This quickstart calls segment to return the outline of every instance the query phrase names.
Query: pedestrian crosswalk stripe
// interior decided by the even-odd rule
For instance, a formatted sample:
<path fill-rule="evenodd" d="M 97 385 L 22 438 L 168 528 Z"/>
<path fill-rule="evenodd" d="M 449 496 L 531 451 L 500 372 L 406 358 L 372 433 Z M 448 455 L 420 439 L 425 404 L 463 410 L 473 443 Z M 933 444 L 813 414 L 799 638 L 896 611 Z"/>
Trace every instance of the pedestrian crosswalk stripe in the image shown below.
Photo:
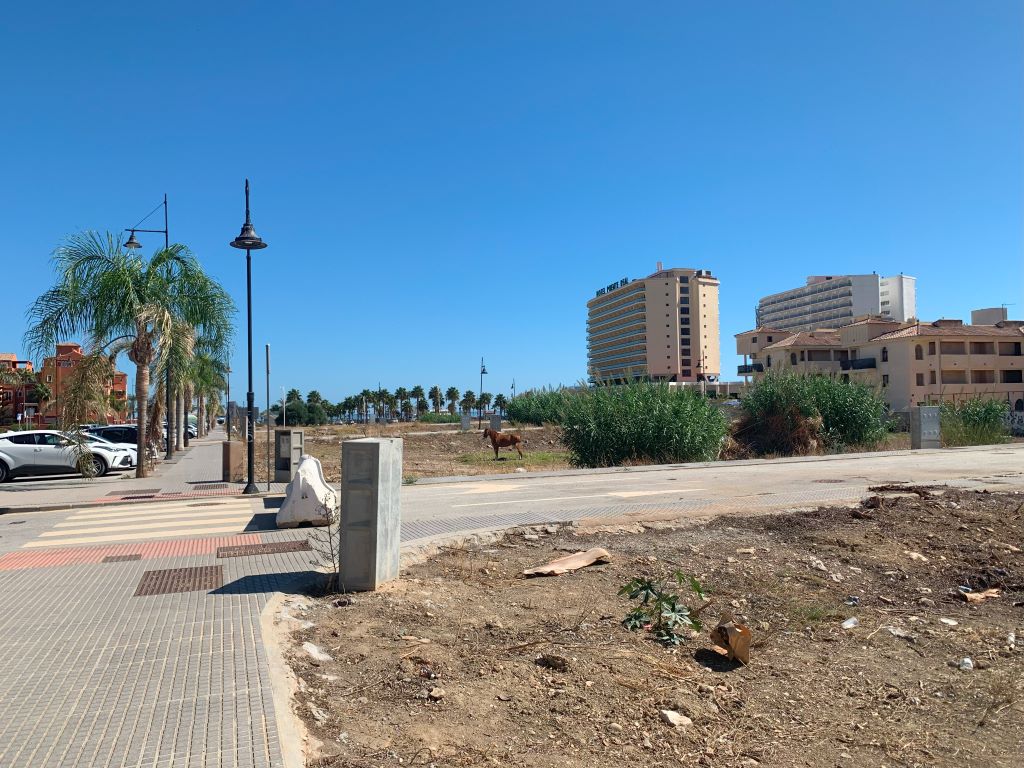
<path fill-rule="evenodd" d="M 252 519 L 255 512 L 264 510 L 249 499 L 234 499 L 205 502 L 183 499 L 175 502 L 138 504 L 114 509 L 106 508 L 87 508 L 74 511 L 66 518 L 23 546 L 29 548 L 113 543 L 242 532 Z"/>
<path fill-rule="evenodd" d="M 245 515 L 252 516 L 252 510 L 236 509 L 220 509 L 203 512 L 196 511 L 157 515 L 137 515 L 112 519 L 84 519 L 73 517 L 55 525 L 54 528 L 71 528 L 86 525 L 90 526 L 97 525 L 115 525 L 180 519 L 185 520 L 193 519 L 200 523 L 205 519 L 228 516 Z"/>
<path fill-rule="evenodd" d="M 193 529 L 186 529 L 166 531 L 160 531 L 158 535 L 154 532 L 131 533 L 97 536 L 86 536 L 75 538 L 66 538 L 31 541 L 25 544 L 24 548 L 71 546 L 129 541 L 135 541 L 158 538 L 173 538 L 183 536 L 240 533 L 240 527 L 236 525 L 206 528 L 201 530 Z"/>
<path fill-rule="evenodd" d="M 88 509 L 73 513 L 68 519 L 81 520 L 116 519 L 125 517 L 146 515 L 150 517 L 159 516 L 164 516 L 170 513 L 187 511 L 198 513 L 229 510 L 252 510 L 252 502 L 246 498 L 229 502 L 203 503 L 162 503 L 154 505 L 134 505 L 130 508 L 118 508 L 118 511 L 97 511 L 93 509 Z"/>
<path fill-rule="evenodd" d="M 122 524 L 113 529 L 108 521 L 103 528 L 90 527 L 48 531 L 39 535 L 43 537 L 49 537 L 88 534 L 96 532 L 123 531 L 138 531 L 150 529 L 172 528 L 193 525 L 198 527 L 208 525 L 236 522 L 244 523 L 252 518 L 251 512 L 241 515 L 224 516 L 213 518 L 209 518 L 203 521 L 175 520 L 163 520 L 159 521 L 153 520 L 144 523 Z"/>

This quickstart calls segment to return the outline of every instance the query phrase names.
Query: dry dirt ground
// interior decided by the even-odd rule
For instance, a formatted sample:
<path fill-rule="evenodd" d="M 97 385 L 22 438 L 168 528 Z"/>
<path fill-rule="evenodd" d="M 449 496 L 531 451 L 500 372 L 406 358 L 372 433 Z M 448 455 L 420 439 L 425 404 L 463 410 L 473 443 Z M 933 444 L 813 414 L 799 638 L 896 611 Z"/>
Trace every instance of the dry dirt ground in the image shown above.
<path fill-rule="evenodd" d="M 674 528 L 514 533 L 489 546 L 451 548 L 403 573 L 402 580 L 381 592 L 355 595 L 351 604 L 313 599 L 301 616 L 314 624 L 293 634 L 289 660 L 298 678 L 295 707 L 322 748 L 310 765 L 355 768 L 375 766 L 680 766 L 1019 766 L 1024 745 L 1024 656 L 1011 635 L 1021 638 L 1024 624 L 1024 495 L 921 491 L 923 496 L 888 493 L 858 509 L 832 508 L 747 518 L 725 517 Z M 697 576 L 712 595 L 703 615 L 713 626 L 721 610 L 730 609 L 754 631 L 749 667 L 729 661 L 711 649 L 707 627 L 674 650 L 657 645 L 646 631 L 630 632 L 620 624 L 629 602 L 616 591 L 634 575 L 661 576 L 678 568 Z M 568 552 L 598 546 L 609 549 L 614 561 L 558 577 L 523 579 L 520 571 Z M 1001 588 L 1000 596 L 973 605 L 960 589 Z M 661 709 L 690 717 L 692 724 L 673 727 L 660 720 Z M 564 671 L 538 664 L 541 653 L 566 658 Z M 332 657 L 316 662 L 301 646 L 310 641 Z M 958 668 L 969 657 L 973 670 Z M 841 628 L 852 617 L 859 626 Z"/>
<path fill-rule="evenodd" d="M 489 442 L 485 443 L 474 420 L 473 428 L 467 433 L 460 432 L 459 425 L 414 424 L 305 427 L 304 436 L 306 451 L 320 460 L 328 482 L 340 482 L 341 442 L 346 439 L 366 437 L 403 437 L 403 473 L 408 480 L 429 477 L 510 473 L 519 468 L 529 471 L 556 470 L 569 468 L 568 456 L 555 427 L 521 427 L 503 426 L 503 430 L 519 433 L 527 441 L 523 449 L 526 458 L 521 460 L 515 451 L 501 449 L 499 461 L 494 461 L 494 454 Z M 258 430 L 256 436 L 256 469 L 258 482 L 266 482 L 266 431 Z"/>

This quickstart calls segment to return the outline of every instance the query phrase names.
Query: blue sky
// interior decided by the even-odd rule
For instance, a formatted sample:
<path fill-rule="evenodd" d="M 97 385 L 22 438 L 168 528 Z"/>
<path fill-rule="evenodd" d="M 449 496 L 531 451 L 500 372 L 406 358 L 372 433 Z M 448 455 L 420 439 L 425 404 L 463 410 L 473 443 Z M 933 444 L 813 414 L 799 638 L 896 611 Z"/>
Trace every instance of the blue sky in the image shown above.
<path fill-rule="evenodd" d="M 757 297 L 801 284 L 807 274 L 902 271 L 916 276 L 921 317 L 968 317 L 971 308 L 1009 303 L 1012 316 L 1024 316 L 1024 5 L 1016 0 L 805 2 L 537 3 L 218 2 L 165 4 L 60 2 L 7 8 L 0 32 L 4 158 L 0 187 L 0 252 L 6 289 L 0 307 L 0 351 L 21 351 L 25 308 L 50 283 L 49 254 L 67 232 L 130 227 L 169 193 L 172 240 L 187 243 L 244 307 L 244 255 L 226 246 L 241 226 L 243 177 L 253 180 L 253 222 L 270 247 L 254 256 L 256 391 L 261 392 L 263 343 L 273 346 L 273 387 L 317 388 L 331 400 L 372 385 L 477 388 L 479 357 L 486 358 L 488 392 L 577 381 L 585 376 L 585 303 L 600 285 L 653 272 L 656 264 L 709 268 L 720 278 L 724 377 L 736 373 L 733 334 L 751 327 Z M 240 314 L 232 385 L 244 392 L 244 315 Z"/>

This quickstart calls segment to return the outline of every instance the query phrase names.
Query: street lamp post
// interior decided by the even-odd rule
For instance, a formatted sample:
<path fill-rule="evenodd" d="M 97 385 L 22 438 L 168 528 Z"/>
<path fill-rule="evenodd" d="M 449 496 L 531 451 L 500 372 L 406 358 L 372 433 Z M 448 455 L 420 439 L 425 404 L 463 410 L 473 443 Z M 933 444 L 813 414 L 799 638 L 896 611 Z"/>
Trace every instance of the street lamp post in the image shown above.
<path fill-rule="evenodd" d="M 230 386 L 231 369 L 229 366 L 226 370 L 226 406 L 225 410 L 226 414 L 225 420 L 226 424 L 227 440 L 229 441 L 232 439 L 231 434 L 231 409 Z"/>
<path fill-rule="evenodd" d="M 245 220 L 239 235 L 228 245 L 246 251 L 247 285 L 247 348 L 248 376 L 246 428 L 247 456 L 247 482 L 243 494 L 259 494 L 255 481 L 254 435 L 255 422 L 254 417 L 253 366 L 252 353 L 252 307 L 251 284 L 251 251 L 265 248 L 266 244 L 256 233 L 251 223 L 249 200 L 249 180 L 245 179 Z"/>
<path fill-rule="evenodd" d="M 173 444 L 172 432 L 173 420 L 171 386 L 172 382 L 170 366 L 168 365 L 165 372 L 165 405 L 167 426 L 166 435 L 166 448 L 165 461 L 173 458 Z M 135 238 L 135 232 L 152 233 L 163 233 L 165 237 L 165 250 L 169 249 L 169 236 L 167 195 L 165 194 L 161 204 L 164 210 L 164 229 L 143 229 L 136 227 L 124 230 L 130 232 L 130 236 L 124 247 L 135 250 L 142 247 L 141 243 Z M 153 213 L 152 212 L 139 222 L 140 224 Z"/>
<path fill-rule="evenodd" d="M 480 371 L 480 385 L 478 399 L 478 428 L 482 426 L 482 420 L 483 410 L 481 401 L 483 390 L 483 377 L 487 372 L 483 358 L 481 358 Z"/>

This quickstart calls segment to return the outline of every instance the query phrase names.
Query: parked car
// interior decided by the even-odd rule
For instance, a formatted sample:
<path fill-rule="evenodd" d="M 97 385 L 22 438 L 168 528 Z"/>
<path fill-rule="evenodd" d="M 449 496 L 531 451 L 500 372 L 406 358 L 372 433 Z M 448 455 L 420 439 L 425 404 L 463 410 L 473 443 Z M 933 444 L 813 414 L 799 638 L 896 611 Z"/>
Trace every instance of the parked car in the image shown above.
<path fill-rule="evenodd" d="M 137 445 L 138 435 L 138 430 L 136 425 L 132 424 L 123 424 L 121 425 L 94 426 L 86 430 L 91 434 L 99 436 L 112 443 Z"/>
<path fill-rule="evenodd" d="M 58 432 L 45 430 L 27 430 L 23 431 L 0 433 L 0 483 L 18 476 L 80 473 L 79 454 L 70 438 Z M 88 443 L 87 448 L 96 476 L 103 476 L 112 469 L 129 469 L 133 460 L 127 450 L 99 443 Z"/>
<path fill-rule="evenodd" d="M 111 446 L 127 451 L 132 459 L 131 467 L 137 466 L 137 445 L 134 443 L 115 443 L 108 439 L 99 435 L 88 432 L 81 432 L 82 439 L 90 443 Z"/>

